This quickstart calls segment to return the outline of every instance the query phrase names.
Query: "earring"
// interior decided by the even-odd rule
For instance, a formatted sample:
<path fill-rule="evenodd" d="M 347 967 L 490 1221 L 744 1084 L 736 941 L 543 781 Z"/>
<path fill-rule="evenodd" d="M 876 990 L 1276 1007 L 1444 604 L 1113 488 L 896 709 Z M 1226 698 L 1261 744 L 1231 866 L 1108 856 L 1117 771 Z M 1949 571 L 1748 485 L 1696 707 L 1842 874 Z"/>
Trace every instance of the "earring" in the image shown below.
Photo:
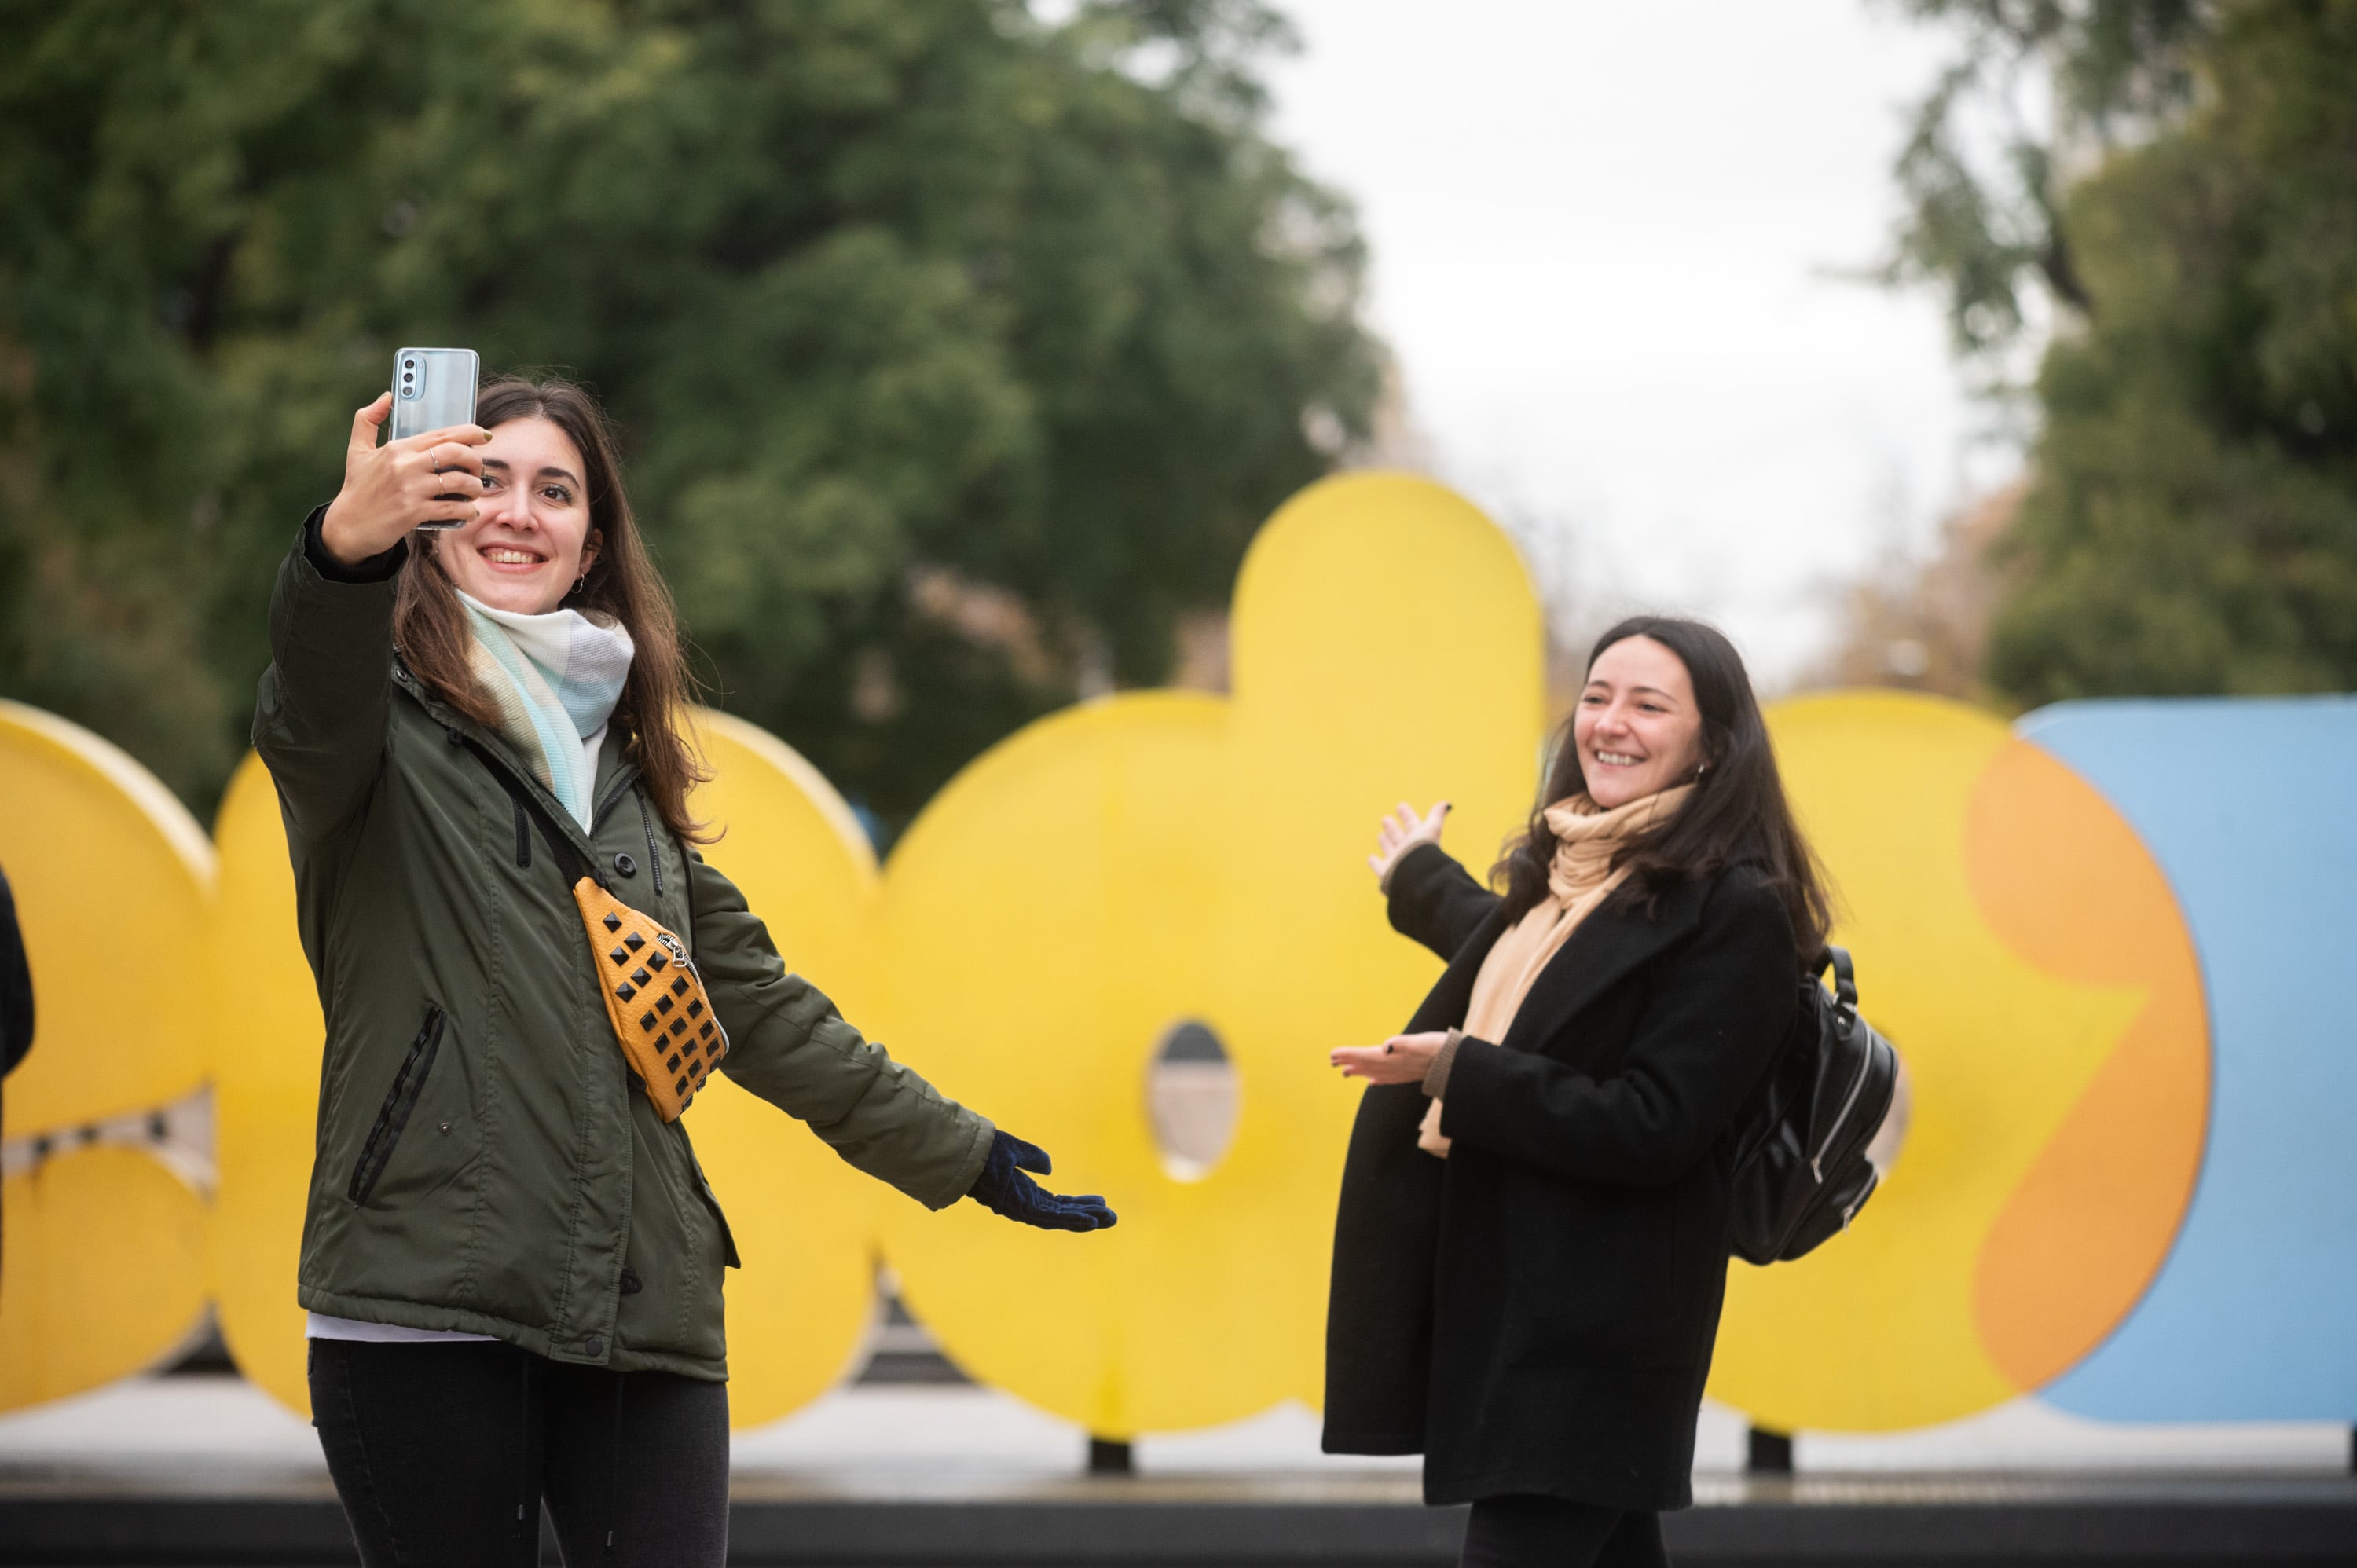
<path fill-rule="evenodd" d="M 577 595 L 582 591 L 587 580 L 586 571 L 582 575 L 576 578 L 570 590 L 571 594 Z"/>

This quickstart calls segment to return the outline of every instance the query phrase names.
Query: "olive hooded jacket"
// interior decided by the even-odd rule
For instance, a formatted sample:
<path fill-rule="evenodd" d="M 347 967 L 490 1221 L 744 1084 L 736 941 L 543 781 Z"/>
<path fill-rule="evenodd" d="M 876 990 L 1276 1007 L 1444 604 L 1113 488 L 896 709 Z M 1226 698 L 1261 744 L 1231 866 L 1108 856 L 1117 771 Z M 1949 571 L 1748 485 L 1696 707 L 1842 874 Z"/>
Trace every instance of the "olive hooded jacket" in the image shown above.
<path fill-rule="evenodd" d="M 735 886 L 671 833 L 641 789 L 620 736 L 608 736 L 597 768 L 593 827 L 585 833 L 500 737 L 445 704 L 404 668 L 392 641 L 394 577 L 405 547 L 343 571 L 318 547 L 316 512 L 278 574 L 270 616 L 273 663 L 261 681 L 253 739 L 275 782 L 295 875 L 301 940 L 316 977 L 327 1032 L 296 1295 L 307 1309 L 374 1322 L 486 1334 L 559 1361 L 725 1379 L 722 1268 L 737 1261 L 722 1211 L 694 1155 L 686 1118 L 666 1126 L 630 1076 L 604 1010 L 593 959 L 565 880 L 493 766 L 529 789 L 622 897 L 686 940 L 732 1046 L 722 1068 L 737 1083 L 805 1122 L 846 1160 L 931 1208 L 948 1207 L 971 1188 L 992 1145 L 992 1124 L 948 1100 L 843 1019 L 827 998 L 788 969 Z"/>

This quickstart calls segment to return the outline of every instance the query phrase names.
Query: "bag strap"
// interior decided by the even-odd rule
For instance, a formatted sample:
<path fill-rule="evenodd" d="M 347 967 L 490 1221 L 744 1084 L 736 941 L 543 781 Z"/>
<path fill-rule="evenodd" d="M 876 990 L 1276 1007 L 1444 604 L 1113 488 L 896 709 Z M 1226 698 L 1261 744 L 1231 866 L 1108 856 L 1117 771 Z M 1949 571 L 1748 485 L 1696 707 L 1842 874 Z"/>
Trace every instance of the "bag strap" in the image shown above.
<path fill-rule="evenodd" d="M 586 876 L 602 889 L 608 885 L 573 841 L 554 820 L 544 804 L 479 741 L 454 731 L 453 735 L 481 761 L 515 803 L 535 822 L 569 888 Z"/>
<path fill-rule="evenodd" d="M 1856 1013 L 1858 996 L 1851 954 L 1845 947 L 1829 946 L 1827 950 L 1835 979 L 1835 992 L 1837 1002 L 1845 1011 Z"/>

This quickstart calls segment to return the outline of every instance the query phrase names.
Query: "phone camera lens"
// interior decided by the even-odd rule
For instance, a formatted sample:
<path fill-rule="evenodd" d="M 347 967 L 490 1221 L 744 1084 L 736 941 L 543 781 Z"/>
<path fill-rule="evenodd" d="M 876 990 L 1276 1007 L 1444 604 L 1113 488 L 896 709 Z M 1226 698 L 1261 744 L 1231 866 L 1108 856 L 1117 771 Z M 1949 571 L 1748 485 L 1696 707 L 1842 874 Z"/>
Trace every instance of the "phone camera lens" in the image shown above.
<path fill-rule="evenodd" d="M 405 369 L 414 370 L 416 362 L 413 360 L 408 360 L 404 361 Z"/>

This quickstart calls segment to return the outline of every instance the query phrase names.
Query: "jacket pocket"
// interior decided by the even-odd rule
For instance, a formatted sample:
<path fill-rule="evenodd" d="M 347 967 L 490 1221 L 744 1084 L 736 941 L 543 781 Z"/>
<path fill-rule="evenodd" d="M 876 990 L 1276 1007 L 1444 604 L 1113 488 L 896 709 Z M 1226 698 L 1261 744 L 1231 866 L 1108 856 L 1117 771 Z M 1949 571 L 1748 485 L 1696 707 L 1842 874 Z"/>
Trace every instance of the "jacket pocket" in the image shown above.
<path fill-rule="evenodd" d="M 446 1015 L 438 1005 L 429 1006 L 424 1023 L 407 1052 L 361 1147 L 348 1187 L 348 1198 L 355 1205 L 364 1205 L 376 1186 L 411 1116 L 438 1050 L 446 1025 Z"/>
<path fill-rule="evenodd" d="M 702 1172 L 700 1165 L 691 1153 L 690 1159 L 698 1196 L 710 1211 L 719 1227 L 723 1249 L 725 1266 L 741 1269 L 741 1262 L 729 1225 L 716 1195 Z"/>

